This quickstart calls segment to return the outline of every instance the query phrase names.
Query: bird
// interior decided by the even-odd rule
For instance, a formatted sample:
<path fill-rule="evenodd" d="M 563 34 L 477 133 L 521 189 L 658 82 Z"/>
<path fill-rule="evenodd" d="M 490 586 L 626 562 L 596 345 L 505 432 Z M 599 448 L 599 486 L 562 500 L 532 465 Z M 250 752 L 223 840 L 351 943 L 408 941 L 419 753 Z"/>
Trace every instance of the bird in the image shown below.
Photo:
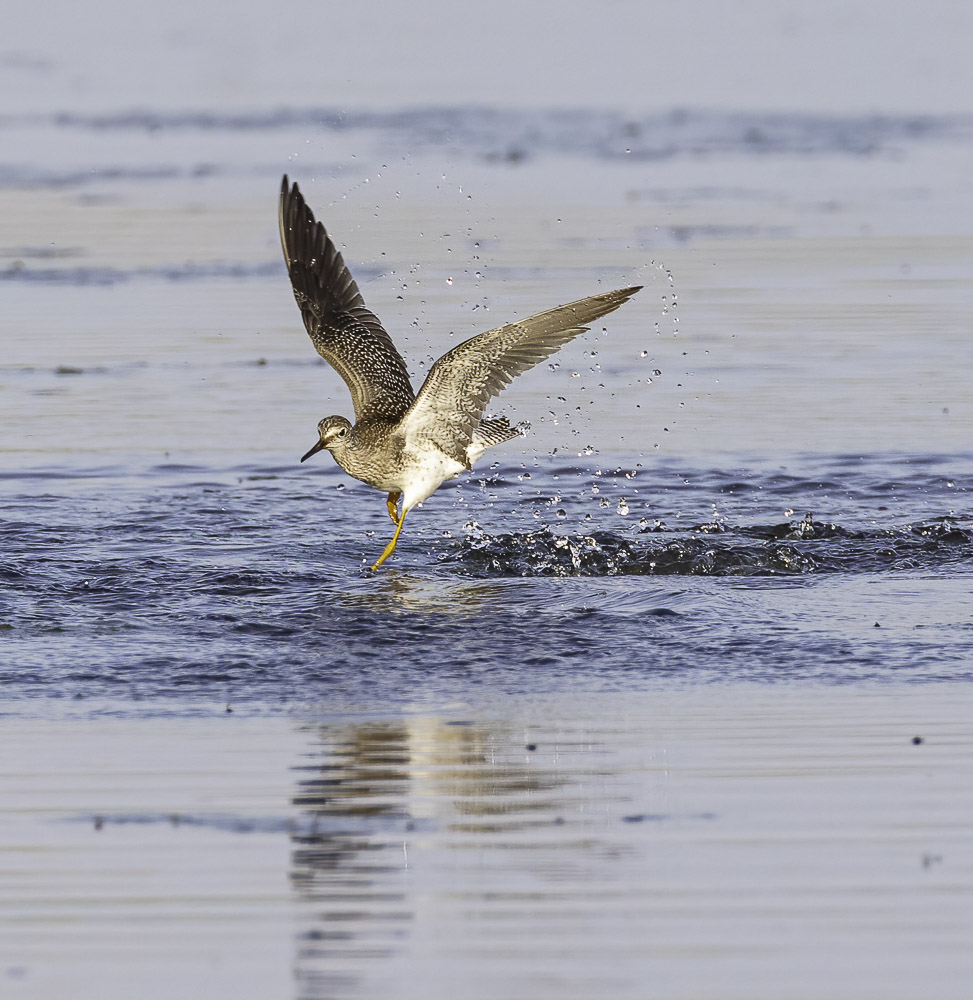
<path fill-rule="evenodd" d="M 518 437 L 522 431 L 505 417 L 483 417 L 488 402 L 520 374 L 537 365 L 590 327 L 586 325 L 620 307 L 643 286 L 634 286 L 587 297 L 481 333 L 451 348 L 433 364 L 418 393 L 414 391 L 405 362 L 377 316 L 367 308 L 358 286 L 324 225 L 315 219 L 298 186 L 283 175 L 279 200 L 279 225 L 283 254 L 296 301 L 314 348 L 345 382 L 351 394 L 355 423 L 340 415 L 325 416 L 317 425 L 318 441 L 300 458 L 302 463 L 326 449 L 347 474 L 387 494 L 387 512 L 395 527 L 393 536 L 371 569 L 378 570 L 395 551 L 407 513 L 430 496 L 442 483 L 470 470 L 487 449 Z"/>

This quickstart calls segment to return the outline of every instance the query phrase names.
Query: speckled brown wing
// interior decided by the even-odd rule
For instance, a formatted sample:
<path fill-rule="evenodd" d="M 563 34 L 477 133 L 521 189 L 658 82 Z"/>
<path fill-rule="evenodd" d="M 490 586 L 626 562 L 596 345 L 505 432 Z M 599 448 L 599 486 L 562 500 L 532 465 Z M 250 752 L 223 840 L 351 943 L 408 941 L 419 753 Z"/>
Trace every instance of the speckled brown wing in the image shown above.
<path fill-rule="evenodd" d="M 290 185 L 286 174 L 282 182 L 279 205 L 279 224 L 283 251 L 295 297 L 315 349 L 338 373 L 349 387 L 357 420 L 378 418 L 397 422 L 413 403 L 415 396 L 404 361 L 378 319 L 366 306 L 356 283 L 323 225 L 315 219 L 296 183 Z"/>
<path fill-rule="evenodd" d="M 468 447 L 489 400 L 503 389 L 517 376 L 538 364 L 588 328 L 587 324 L 617 309 L 642 287 L 636 286 L 593 296 L 557 307 L 476 336 L 456 346 L 435 363 L 403 421 L 405 433 L 431 438 L 444 453 L 465 465 Z"/>

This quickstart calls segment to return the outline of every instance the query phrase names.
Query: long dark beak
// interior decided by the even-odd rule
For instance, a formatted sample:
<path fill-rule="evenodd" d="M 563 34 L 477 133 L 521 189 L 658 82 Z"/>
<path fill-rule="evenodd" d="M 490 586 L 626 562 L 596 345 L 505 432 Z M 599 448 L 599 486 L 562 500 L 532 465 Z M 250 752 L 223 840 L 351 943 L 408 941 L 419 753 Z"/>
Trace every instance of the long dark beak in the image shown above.
<path fill-rule="evenodd" d="M 306 454 L 304 454 L 300 460 L 302 463 L 320 451 L 325 447 L 322 441 L 319 440 Z"/>

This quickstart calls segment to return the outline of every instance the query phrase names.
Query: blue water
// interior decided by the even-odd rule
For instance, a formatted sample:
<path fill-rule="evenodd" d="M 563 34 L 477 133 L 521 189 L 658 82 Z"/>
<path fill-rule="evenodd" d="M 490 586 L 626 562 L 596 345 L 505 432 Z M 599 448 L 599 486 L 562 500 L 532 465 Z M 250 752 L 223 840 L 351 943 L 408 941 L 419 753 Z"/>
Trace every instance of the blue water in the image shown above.
<path fill-rule="evenodd" d="M 180 80 L 133 72 L 130 90 L 106 89 L 101 74 L 58 75 L 82 56 L 61 40 L 48 61 L 0 49 L 0 74 L 37 84 L 0 114 L 0 292 L 0 674 L 3 708 L 0 855 L 0 976 L 24 996 L 130 997 L 136 981 L 164 996 L 343 997 L 645 997 L 647 982 L 666 996 L 966 996 L 971 923 L 969 682 L 973 673 L 973 421 L 968 339 L 973 319 L 973 127 L 966 111 L 751 110 L 586 87 L 586 101 L 477 101 L 469 82 L 449 106 L 416 99 L 396 76 L 397 101 L 354 103 L 309 87 L 285 97 L 281 61 L 320 43 L 276 21 L 246 68 L 270 81 L 268 94 L 232 85 L 243 64 L 218 48 L 208 89 Z M 300 465 L 322 415 L 351 412 L 345 386 L 314 356 L 289 290 L 276 233 L 276 197 L 283 172 L 297 179 L 420 381 L 432 360 L 475 331 L 610 287 L 645 284 L 637 298 L 501 395 L 495 410 L 533 427 L 410 513 L 394 557 L 376 573 L 369 569 L 392 533 L 382 495 L 345 477 L 326 454 Z M 142 45 L 167 61 L 201 34 L 141 33 L 117 58 L 136 61 Z M 179 4 L 155 10 L 172 27 Z"/>
<path fill-rule="evenodd" d="M 461 692 L 468 683 L 510 692 L 639 687 L 649 681 L 790 680 L 967 679 L 973 666 L 973 627 L 968 600 L 973 553 L 972 479 L 967 458 L 854 457 L 810 458 L 787 470 L 739 466 L 718 470 L 662 463 L 632 479 L 622 470 L 594 474 L 580 467 L 535 467 L 524 490 L 523 470 L 502 465 L 456 490 L 447 486 L 409 518 L 395 559 L 376 574 L 367 569 L 390 533 L 380 496 L 329 468 L 309 475 L 294 467 L 216 469 L 157 467 L 136 478 L 100 473 L 6 475 L 2 533 L 2 682 L 8 701 L 40 697 L 225 701 L 256 708 L 340 697 L 371 705 Z"/>

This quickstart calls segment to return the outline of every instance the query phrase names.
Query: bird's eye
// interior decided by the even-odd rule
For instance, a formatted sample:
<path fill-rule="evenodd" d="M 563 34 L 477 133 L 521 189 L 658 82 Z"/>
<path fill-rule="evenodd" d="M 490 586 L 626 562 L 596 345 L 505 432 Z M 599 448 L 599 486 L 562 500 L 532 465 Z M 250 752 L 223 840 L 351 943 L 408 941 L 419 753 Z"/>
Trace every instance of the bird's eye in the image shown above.
<path fill-rule="evenodd" d="M 348 428 L 341 428 L 338 435 L 339 437 L 343 437 L 346 435 L 347 429 Z"/>

